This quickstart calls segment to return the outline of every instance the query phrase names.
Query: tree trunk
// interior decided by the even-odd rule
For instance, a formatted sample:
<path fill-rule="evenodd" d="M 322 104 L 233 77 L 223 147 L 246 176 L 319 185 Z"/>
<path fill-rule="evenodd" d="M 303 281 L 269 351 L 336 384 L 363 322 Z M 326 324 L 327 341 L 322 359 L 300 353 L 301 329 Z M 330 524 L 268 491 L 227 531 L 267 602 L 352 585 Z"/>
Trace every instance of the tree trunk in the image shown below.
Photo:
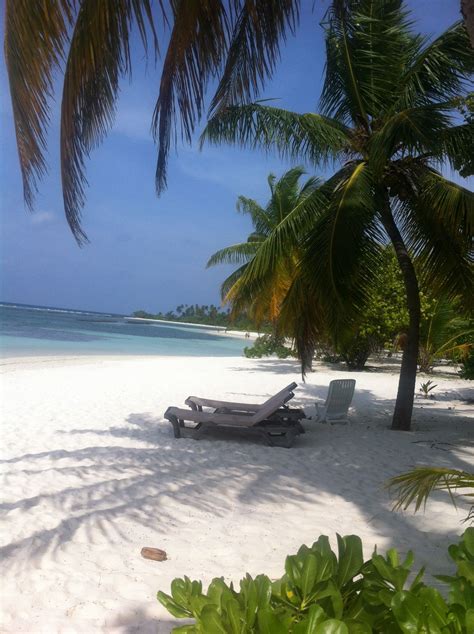
<path fill-rule="evenodd" d="M 406 343 L 403 354 L 396 403 L 391 428 L 396 430 L 410 431 L 415 390 L 419 345 L 420 313 L 420 301 L 417 277 L 412 261 L 392 215 L 388 194 L 385 190 L 381 210 L 382 222 L 394 248 L 402 274 L 406 291 L 407 304 L 409 315 L 409 324 Z"/>
<path fill-rule="evenodd" d="M 461 0 L 461 12 L 463 16 L 465 25 L 469 35 L 472 48 L 474 48 L 474 0 Z"/>

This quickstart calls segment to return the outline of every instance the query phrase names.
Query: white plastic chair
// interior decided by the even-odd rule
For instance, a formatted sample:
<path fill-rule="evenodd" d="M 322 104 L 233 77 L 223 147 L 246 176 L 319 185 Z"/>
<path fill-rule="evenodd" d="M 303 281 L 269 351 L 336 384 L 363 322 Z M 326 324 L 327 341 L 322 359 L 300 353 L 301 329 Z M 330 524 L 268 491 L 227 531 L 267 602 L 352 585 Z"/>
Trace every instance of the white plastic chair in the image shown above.
<path fill-rule="evenodd" d="M 353 397 L 356 381 L 353 379 L 340 379 L 330 381 L 328 393 L 325 404 L 322 406 L 316 403 L 316 413 L 315 420 L 318 422 L 348 422 L 347 413 Z"/>

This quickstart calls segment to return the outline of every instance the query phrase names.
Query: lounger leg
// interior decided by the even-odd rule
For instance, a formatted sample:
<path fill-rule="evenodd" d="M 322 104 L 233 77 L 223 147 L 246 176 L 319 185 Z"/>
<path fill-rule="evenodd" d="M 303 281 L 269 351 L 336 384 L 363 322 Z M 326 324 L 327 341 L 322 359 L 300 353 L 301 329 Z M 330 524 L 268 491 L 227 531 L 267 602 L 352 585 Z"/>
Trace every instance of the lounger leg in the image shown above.
<path fill-rule="evenodd" d="M 174 416 L 170 416 L 168 419 L 172 425 L 173 426 L 174 436 L 176 438 L 181 438 L 180 425 L 180 423 L 178 419 Z"/>

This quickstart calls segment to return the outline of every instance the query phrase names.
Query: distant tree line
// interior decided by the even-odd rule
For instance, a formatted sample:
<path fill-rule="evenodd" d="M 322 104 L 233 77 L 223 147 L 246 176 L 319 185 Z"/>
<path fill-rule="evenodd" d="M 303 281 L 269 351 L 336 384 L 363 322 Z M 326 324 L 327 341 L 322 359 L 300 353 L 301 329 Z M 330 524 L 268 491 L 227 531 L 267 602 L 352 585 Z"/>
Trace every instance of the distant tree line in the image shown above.
<path fill-rule="evenodd" d="M 256 322 L 248 317 L 245 313 L 237 316 L 231 316 L 230 309 L 222 309 L 215 306 L 216 305 L 181 304 L 173 311 L 152 313 L 142 310 L 134 311 L 133 316 L 138 318 L 142 318 L 191 323 L 206 325 L 218 326 L 225 328 L 247 331 L 251 331 L 268 332 L 270 327 L 266 322 L 262 323 L 257 326 Z"/>

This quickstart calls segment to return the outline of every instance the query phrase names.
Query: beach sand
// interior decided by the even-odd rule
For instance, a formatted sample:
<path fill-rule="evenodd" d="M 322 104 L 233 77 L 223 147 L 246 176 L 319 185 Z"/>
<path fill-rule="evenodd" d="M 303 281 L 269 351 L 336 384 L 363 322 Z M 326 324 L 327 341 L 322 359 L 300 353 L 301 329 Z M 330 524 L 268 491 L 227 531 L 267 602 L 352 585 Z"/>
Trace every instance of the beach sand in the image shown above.
<path fill-rule="evenodd" d="M 1 632 L 55 633 L 60 632 L 169 632 L 177 623 L 156 600 L 157 590 L 169 591 L 172 578 L 185 575 L 208 582 L 217 575 L 236 582 L 247 572 L 281 576 L 285 555 L 295 552 L 302 542 L 311 543 L 321 534 L 329 535 L 334 545 L 335 533 L 361 535 L 368 557 L 376 544 L 381 551 L 393 546 L 404 552 L 413 547 L 417 566 L 427 564 L 434 574 L 451 570 L 445 549 L 464 529 L 465 506 L 454 509 L 444 493 L 434 497 L 424 513 L 393 513 L 384 480 L 419 463 L 472 469 L 474 430 L 472 383 L 443 375 L 435 377 L 437 400 L 416 399 L 413 433 L 392 432 L 388 429 L 398 381 L 396 368 L 387 364 L 375 371 L 352 373 L 319 365 L 303 385 L 295 361 L 169 357 L 149 358 L 72 358 L 3 359 L 1 389 L 3 493 L 1 543 L 3 574 L 1 593 Z M 349 425 L 322 425 L 309 421 L 292 449 L 266 447 L 258 439 L 217 433 L 199 440 L 174 438 L 163 414 L 168 405 L 182 405 L 189 393 L 231 400 L 262 401 L 295 379 L 300 385 L 293 402 L 313 414 L 315 400 L 324 401 L 330 379 L 348 377 L 358 379 Z M 168 562 L 144 560 L 139 551 L 146 545 L 167 551 Z"/>

